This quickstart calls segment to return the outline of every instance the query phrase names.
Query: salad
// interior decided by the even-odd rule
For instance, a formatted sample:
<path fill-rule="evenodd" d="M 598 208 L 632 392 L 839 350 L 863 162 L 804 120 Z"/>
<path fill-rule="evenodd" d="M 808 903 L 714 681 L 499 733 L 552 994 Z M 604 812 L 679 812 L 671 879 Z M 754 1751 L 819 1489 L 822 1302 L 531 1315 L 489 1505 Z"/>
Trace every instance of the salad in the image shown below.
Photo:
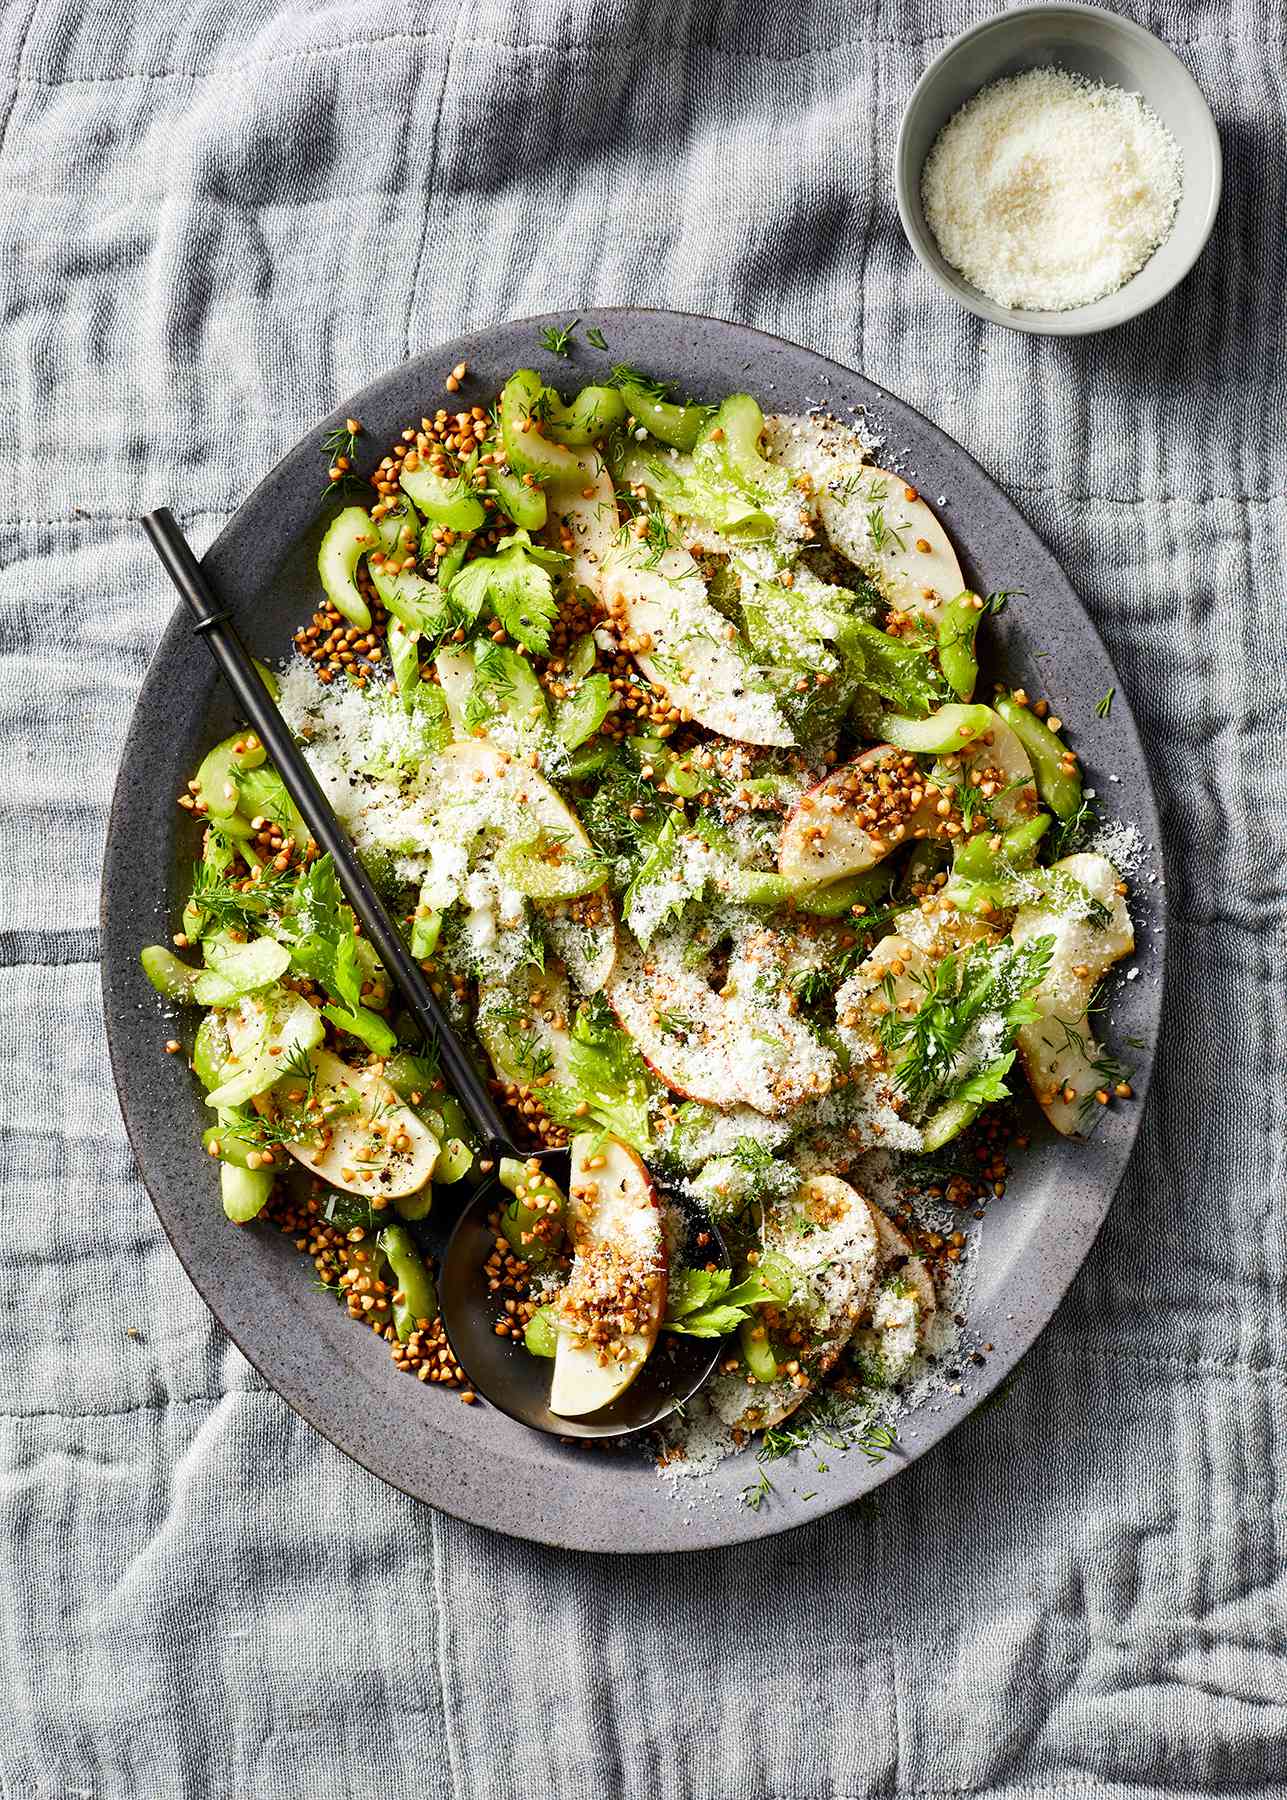
<path fill-rule="evenodd" d="M 333 497 L 318 556 L 319 600 L 283 669 L 262 671 L 331 802 L 507 1111 L 522 1158 L 504 1161 L 488 1280 L 498 1333 L 551 1360 L 552 1410 L 572 1418 L 609 1406 L 671 1333 L 725 1340 L 702 1404 L 736 1441 L 777 1427 L 825 1386 L 873 1404 L 900 1391 L 943 1349 L 944 1291 L 966 1238 L 867 1195 L 873 1154 L 936 1169 L 968 1132 L 957 1176 L 969 1204 L 1003 1177 L 1002 1108 L 1025 1080 L 1055 1131 L 1080 1136 L 1130 1085 L 1091 1027 L 1098 984 L 1134 946 L 1123 872 L 1093 846 L 1096 820 L 1059 719 L 1021 689 L 981 691 L 977 639 L 1009 597 L 970 592 L 942 521 L 906 477 L 880 466 L 861 425 L 818 414 L 766 417 L 750 393 L 697 404 L 627 366 L 567 398 L 527 368 L 475 402 L 465 364 L 448 381 L 452 403 L 409 425 L 363 480 L 356 419 L 327 441 Z M 493 1172 L 255 736 L 247 731 L 213 747 L 178 800 L 202 827 L 200 856 L 175 944 L 144 949 L 143 967 L 165 997 L 203 1009 L 189 1056 L 211 1116 L 204 1138 L 232 1221 L 269 1217 L 312 1258 L 317 1278 L 420 1379 L 468 1389 L 438 1320 L 432 1257 L 453 1188 Z M 685 1251 L 672 1196 L 696 1201 L 723 1227 L 732 1266 Z M 568 1145 L 571 1179 L 560 1186 L 536 1153 Z"/>

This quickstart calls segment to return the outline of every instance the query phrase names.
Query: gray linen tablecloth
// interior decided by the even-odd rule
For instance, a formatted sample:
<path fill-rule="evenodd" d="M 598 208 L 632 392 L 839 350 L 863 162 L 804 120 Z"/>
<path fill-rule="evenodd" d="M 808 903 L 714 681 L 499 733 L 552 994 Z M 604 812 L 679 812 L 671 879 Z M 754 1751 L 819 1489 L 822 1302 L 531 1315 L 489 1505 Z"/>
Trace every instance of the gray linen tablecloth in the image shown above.
<path fill-rule="evenodd" d="M 948 306 L 903 246 L 889 172 L 901 103 L 944 39 L 997 9 L 977 0 L 422 0 L 422 4 L 11 0 L 0 18 L 0 644 L 3 1087 L 0 1211 L 0 1514 L 9 1568 L 0 1587 L 0 1793 L 127 1797 L 452 1795 L 453 1800 L 831 1800 L 834 1796 L 1287 1793 L 1284 1531 L 1284 734 L 1284 7 L 1259 0 L 1142 1 L 1131 12 L 1174 44 L 1214 104 L 1228 159 L 1225 201 L 1208 254 L 1171 302 L 1109 338 L 1049 342 L 995 330 Z M 251 485 L 320 415 L 402 357 L 498 317 L 599 302 L 666 304 L 743 320 L 812 345 L 906 396 L 968 447 L 1014 495 L 1085 595 L 1141 720 L 1162 805 L 1173 909 L 1168 1024 L 1138 1152 L 1094 1255 L 1006 1397 L 882 1492 L 880 1504 L 747 1549 L 645 1561 L 579 1560 L 467 1528 L 389 1492 L 300 1424 L 222 1337 L 176 1264 L 131 1163 L 107 1068 L 96 965 L 98 868 L 118 750 L 150 651 L 173 605 L 132 520 L 165 499 L 204 547 Z"/>

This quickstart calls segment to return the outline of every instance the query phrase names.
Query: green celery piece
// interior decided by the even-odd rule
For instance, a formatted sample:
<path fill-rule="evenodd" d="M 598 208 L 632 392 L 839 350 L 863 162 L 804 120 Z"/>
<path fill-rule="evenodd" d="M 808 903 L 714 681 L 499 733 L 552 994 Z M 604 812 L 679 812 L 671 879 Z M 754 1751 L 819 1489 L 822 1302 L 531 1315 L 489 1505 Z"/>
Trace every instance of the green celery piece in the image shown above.
<path fill-rule="evenodd" d="M 546 496 L 540 485 L 526 483 L 520 474 L 508 468 L 494 467 L 490 479 L 500 508 L 517 527 L 532 532 L 539 531 L 546 525 L 548 517 L 548 504 Z"/>
<path fill-rule="evenodd" d="M 226 1025 L 218 1013 L 210 1012 L 203 1017 L 197 1030 L 192 1057 L 193 1069 L 205 1089 L 209 1091 L 220 1085 L 231 1052 Z"/>
<path fill-rule="evenodd" d="M 140 954 L 140 963 L 151 985 L 165 998 L 189 1003 L 195 998 L 194 989 L 202 972 L 185 963 L 164 946 L 152 945 L 144 948 Z"/>
<path fill-rule="evenodd" d="M 328 1004 L 323 1009 L 324 1016 L 338 1028 L 362 1042 L 378 1056 L 388 1056 L 396 1046 L 396 1034 L 384 1018 L 366 1006 L 360 1004 L 352 1008 L 338 1004 Z"/>
<path fill-rule="evenodd" d="M 573 755 L 559 779 L 571 782 L 578 782 L 602 771 L 614 758 L 616 753 L 613 745 L 600 741 L 581 746 Z"/>
<path fill-rule="evenodd" d="M 963 702 L 971 699 L 978 677 L 976 638 L 979 624 L 983 616 L 982 601 L 968 589 L 945 605 L 938 622 L 936 633 L 940 668 L 951 689 Z"/>
<path fill-rule="evenodd" d="M 255 1116 L 240 1108 L 220 1109 L 217 1124 L 206 1129 L 202 1135 L 202 1142 L 207 1154 L 242 1168 L 249 1168 L 248 1157 L 257 1149 L 253 1139 Z"/>
<path fill-rule="evenodd" d="M 515 1254 L 525 1262 L 543 1263 L 561 1244 L 565 1227 L 566 1197 L 553 1179 L 544 1173 L 530 1174 L 525 1164 L 510 1158 L 502 1158 L 498 1172 L 501 1185 L 508 1189 L 512 1198 L 501 1211 L 501 1229 Z"/>
<path fill-rule="evenodd" d="M 442 923 L 443 913 L 425 904 L 422 892 L 412 924 L 411 953 L 418 960 L 422 961 L 432 956 L 437 946 Z"/>
<path fill-rule="evenodd" d="M 409 571 L 390 576 L 385 570 L 371 567 L 370 573 L 378 596 L 388 611 L 410 632 L 419 632 L 428 637 L 440 636 L 453 621 L 445 588 Z"/>
<path fill-rule="evenodd" d="M 777 1361 L 766 1330 L 756 1318 L 751 1317 L 742 1321 L 738 1328 L 738 1342 L 743 1358 L 750 1373 L 759 1383 L 770 1383 L 776 1381 L 779 1373 Z"/>
<path fill-rule="evenodd" d="M 684 406 L 664 400 L 636 381 L 623 378 L 619 383 L 619 390 L 630 413 L 657 440 L 685 452 L 694 450 L 703 428 L 710 421 L 710 409 L 699 405 Z"/>
<path fill-rule="evenodd" d="M 943 755 L 963 751 L 993 725 L 996 716 L 988 706 L 950 703 L 924 719 L 912 719 L 902 715 L 888 713 L 881 716 L 880 729 L 883 737 L 898 748 L 917 754 Z"/>
<path fill-rule="evenodd" d="M 193 998 L 203 1006 L 226 1006 L 235 1000 L 277 983 L 291 964 L 291 953 L 285 946 L 271 937 L 261 937 L 244 944 L 209 941 L 206 946 L 207 968 L 200 973 L 193 985 Z"/>
<path fill-rule="evenodd" d="M 224 1212 L 229 1219 L 237 1223 L 248 1223 L 261 1212 L 271 1193 L 274 1180 L 273 1172 L 239 1167 L 229 1161 L 220 1165 L 221 1193 Z"/>
<path fill-rule="evenodd" d="M 272 1086 L 292 1059 L 322 1045 L 325 1033 L 321 1015 L 303 999 L 287 992 L 265 1019 L 257 1051 L 246 1061 L 240 1062 L 231 1076 L 207 1094 L 206 1104 L 217 1110 L 243 1104 Z"/>
<path fill-rule="evenodd" d="M 486 724 L 487 718 L 502 712 L 527 727 L 548 725 L 549 717 L 545 694 L 529 660 L 508 646 L 477 639 L 473 645 L 473 669 L 470 693 L 463 716 L 468 727 Z"/>
<path fill-rule="evenodd" d="M 1040 797 L 1063 822 L 1075 817 L 1082 804 L 1083 787 L 1080 772 L 1066 768 L 1063 760 L 1067 751 L 1062 739 L 1028 707 L 1019 705 L 1011 696 L 1001 696 L 996 700 L 996 712 L 1020 740 L 1029 756 Z"/>
<path fill-rule="evenodd" d="M 453 531 L 469 534 L 478 530 L 486 521 L 486 510 L 480 496 L 461 478 L 450 479 L 437 475 L 422 465 L 409 472 L 404 469 L 400 477 L 400 486 L 427 521 Z"/>
<path fill-rule="evenodd" d="M 390 619 L 387 634 L 390 659 L 398 692 L 406 711 L 410 713 L 415 703 L 415 694 L 420 685 L 419 634 L 409 630 L 395 617 Z"/>
<path fill-rule="evenodd" d="M 597 657 L 597 645 L 593 631 L 587 631 L 578 638 L 571 652 L 568 662 L 568 674 L 571 680 L 579 682 L 585 679 L 594 668 Z"/>
<path fill-rule="evenodd" d="M 623 423 L 626 415 L 626 404 L 619 389 L 605 386 L 587 386 L 580 391 L 571 404 L 565 405 L 553 390 L 545 389 L 548 414 L 544 428 L 549 438 L 562 445 L 583 447 L 599 441 L 610 431 Z"/>
<path fill-rule="evenodd" d="M 1000 850 L 992 851 L 993 834 L 982 831 L 957 845 L 949 881 L 943 892 L 961 909 L 972 912 L 1004 906 L 1010 902 L 1006 887 L 1013 871 L 1032 868 L 1039 843 L 1051 823 L 1050 814 L 1042 812 L 1012 827 L 1003 834 Z"/>
<path fill-rule="evenodd" d="M 376 547 L 386 554 L 408 552 L 414 547 L 419 525 L 418 515 L 408 495 L 401 494 L 396 497 L 389 497 L 384 503 L 388 509 L 373 523 L 378 542 Z"/>
<path fill-rule="evenodd" d="M 758 404 L 749 394 L 731 395 L 723 401 L 698 453 L 699 462 L 721 465 L 733 481 L 761 501 L 785 495 L 792 484 L 789 472 L 780 465 L 769 463 L 761 454 L 760 441 L 764 428 L 764 416 Z"/>
<path fill-rule="evenodd" d="M 447 1137 L 443 1144 L 435 1169 L 435 1180 L 444 1185 L 450 1185 L 462 1179 L 473 1167 L 475 1150 L 460 1136 Z"/>
<path fill-rule="evenodd" d="M 510 378 L 502 392 L 500 406 L 502 440 L 509 466 L 519 477 L 530 473 L 537 481 L 567 484 L 584 482 L 584 476 L 579 461 L 570 449 L 553 442 L 542 434 L 540 427 L 542 411 L 549 406 L 546 389 L 538 373 L 531 370 L 519 370 Z"/>
<path fill-rule="evenodd" d="M 556 734 L 569 750 L 574 750 L 597 732 L 613 707 L 614 696 L 610 680 L 606 674 L 599 673 L 585 677 L 571 696 L 558 704 L 554 727 Z"/>
<path fill-rule="evenodd" d="M 529 1353 L 540 1358 L 553 1358 L 557 1353 L 559 1331 L 553 1320 L 553 1308 L 546 1304 L 534 1312 L 525 1329 L 524 1344 Z"/>
<path fill-rule="evenodd" d="M 1015 1061 L 1015 1052 L 1011 1050 L 968 1079 L 957 1093 L 943 1102 L 927 1120 L 922 1130 L 922 1151 L 928 1154 L 939 1150 L 969 1126 L 986 1104 L 1008 1097 L 1010 1091 L 1003 1078 Z"/>
<path fill-rule="evenodd" d="M 245 731 L 226 738 L 207 753 L 198 770 L 196 778 L 198 798 L 205 802 L 208 814 L 214 821 L 219 822 L 236 813 L 238 802 L 237 778 L 243 771 L 258 768 L 266 759 L 266 752 L 253 732 Z"/>
<path fill-rule="evenodd" d="M 888 867 L 878 866 L 840 878 L 828 884 L 797 889 L 794 898 L 797 909 L 815 916 L 836 917 L 858 905 L 868 910 L 884 905 L 888 901 L 891 876 Z"/>
<path fill-rule="evenodd" d="M 267 818 L 299 844 L 305 843 L 309 836 L 305 823 L 276 770 L 269 765 L 245 771 L 236 778 L 242 808 L 248 822 L 260 817 Z M 225 828 L 238 826 L 242 821 L 235 817 L 225 823 Z M 253 826 L 247 822 L 245 835 L 252 835 Z"/>
<path fill-rule="evenodd" d="M 318 572 L 328 599 L 344 617 L 361 630 L 368 630 L 372 621 L 369 608 L 356 583 L 358 561 L 380 542 L 374 525 L 366 509 L 350 505 L 341 510 L 331 522 L 323 536 L 318 551 Z"/>
<path fill-rule="evenodd" d="M 405 1342 L 421 1324 L 428 1325 L 438 1316 L 438 1302 L 435 1284 L 412 1235 L 404 1225 L 390 1224 L 378 1233 L 378 1246 L 387 1259 L 394 1279 L 395 1293 L 401 1292 L 402 1299 L 393 1301 L 394 1324 L 400 1341 Z"/>
<path fill-rule="evenodd" d="M 596 857 L 577 856 L 561 860 L 550 858 L 550 844 L 538 838 L 529 842 L 505 845 L 496 856 L 496 870 L 510 886 L 527 897 L 540 900 L 570 899 L 595 891 L 603 885 L 608 873 L 606 866 Z"/>

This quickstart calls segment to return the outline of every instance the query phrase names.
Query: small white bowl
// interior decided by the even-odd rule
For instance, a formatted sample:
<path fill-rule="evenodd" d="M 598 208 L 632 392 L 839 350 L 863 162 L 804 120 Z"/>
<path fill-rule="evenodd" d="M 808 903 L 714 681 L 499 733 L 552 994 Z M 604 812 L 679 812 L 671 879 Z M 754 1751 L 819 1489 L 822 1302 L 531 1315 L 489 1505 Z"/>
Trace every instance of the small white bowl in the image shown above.
<path fill-rule="evenodd" d="M 929 66 L 911 96 L 903 116 L 896 153 L 897 204 L 905 234 L 917 256 L 953 300 L 984 319 L 1028 333 L 1070 336 L 1110 329 L 1156 305 L 1187 275 L 1210 237 L 1221 193 L 1223 153 L 1209 105 L 1186 68 L 1168 47 L 1139 25 L 1096 7 L 1076 4 L 1049 4 L 1018 7 L 969 30 L 946 47 Z M 1140 271 L 1116 292 L 1083 306 L 1058 312 L 1007 308 L 986 297 L 943 258 L 924 215 L 921 194 L 922 171 L 930 148 L 947 120 L 985 85 L 1032 68 L 1052 65 L 1140 94 L 1175 138 L 1183 154 L 1183 191 L 1170 234 Z"/>

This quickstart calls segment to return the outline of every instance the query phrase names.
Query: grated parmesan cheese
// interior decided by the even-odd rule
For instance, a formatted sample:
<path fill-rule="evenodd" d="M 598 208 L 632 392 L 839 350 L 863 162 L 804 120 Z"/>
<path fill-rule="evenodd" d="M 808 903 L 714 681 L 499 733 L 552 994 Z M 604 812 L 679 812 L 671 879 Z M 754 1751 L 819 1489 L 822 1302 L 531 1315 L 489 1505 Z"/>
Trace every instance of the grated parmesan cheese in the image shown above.
<path fill-rule="evenodd" d="M 1046 66 L 987 85 L 951 118 L 932 146 L 921 179 L 926 219 L 945 259 L 998 305 L 1055 312 L 1081 306 L 1116 291 L 1143 266 L 1171 230 L 1182 187 L 1182 154 L 1175 140 L 1140 95 Z"/>

